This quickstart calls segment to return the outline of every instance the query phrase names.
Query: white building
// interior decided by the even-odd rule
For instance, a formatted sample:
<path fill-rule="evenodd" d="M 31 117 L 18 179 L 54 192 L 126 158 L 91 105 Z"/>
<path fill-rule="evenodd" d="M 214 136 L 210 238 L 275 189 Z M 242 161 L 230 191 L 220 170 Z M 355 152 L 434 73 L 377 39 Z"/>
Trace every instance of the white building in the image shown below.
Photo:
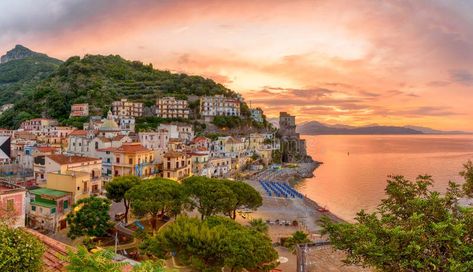
<path fill-rule="evenodd" d="M 204 96 L 200 98 L 200 111 L 202 118 L 206 121 L 212 121 L 213 117 L 218 116 L 240 116 L 240 102 L 238 99 L 225 97 L 222 95 L 218 95 L 214 96 Z"/>
<path fill-rule="evenodd" d="M 139 117 L 143 115 L 143 103 L 133 102 L 129 101 L 126 99 L 122 99 L 119 101 L 114 101 L 112 104 L 112 111 L 113 115 L 118 116 L 124 116 Z"/>
<path fill-rule="evenodd" d="M 193 127 L 191 124 L 183 123 L 171 123 L 169 124 L 161 124 L 158 126 L 158 130 L 164 130 L 168 131 L 169 138 L 182 140 L 185 143 L 189 143 L 194 137 L 194 132 Z"/>
<path fill-rule="evenodd" d="M 254 121 L 258 123 L 262 123 L 264 122 L 263 115 L 263 111 L 261 109 L 257 108 L 255 109 L 251 109 L 250 111 L 251 113 L 251 117 Z"/>
<path fill-rule="evenodd" d="M 158 98 L 156 101 L 156 116 L 164 118 L 181 118 L 188 119 L 190 110 L 188 106 L 187 100 L 180 100 L 173 97 L 166 97 L 162 98 Z"/>

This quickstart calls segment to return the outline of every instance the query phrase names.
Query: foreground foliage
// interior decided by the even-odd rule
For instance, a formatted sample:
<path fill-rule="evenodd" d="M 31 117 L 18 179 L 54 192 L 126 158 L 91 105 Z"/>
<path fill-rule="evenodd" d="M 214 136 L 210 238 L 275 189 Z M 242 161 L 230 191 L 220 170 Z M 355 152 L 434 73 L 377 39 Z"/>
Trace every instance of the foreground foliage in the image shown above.
<path fill-rule="evenodd" d="M 179 216 L 174 222 L 162 228 L 155 236 L 149 237 L 142 243 L 142 250 L 147 253 L 162 258 L 168 258 L 173 254 L 183 263 L 199 271 L 220 271 L 223 266 L 229 268 L 233 271 L 241 271 L 244 269 L 262 271 L 268 271 L 277 265 L 278 254 L 272 247 L 270 238 L 265 234 L 241 225 L 230 219 L 222 217 L 211 216 L 202 221 L 195 218 L 191 218 L 183 216 Z"/>
<path fill-rule="evenodd" d="M 309 243 L 310 241 L 309 237 L 308 239 L 308 234 L 302 231 L 295 231 L 290 237 L 286 239 L 283 245 L 290 250 L 294 255 L 296 252 L 296 247 L 298 244 L 302 244 Z"/>
<path fill-rule="evenodd" d="M 101 237 L 105 235 L 109 229 L 113 226 L 110 221 L 110 217 L 108 213 L 111 205 L 111 201 L 107 199 L 95 197 L 90 197 L 79 200 L 76 204 L 73 205 L 72 210 L 67 216 L 66 220 L 69 225 L 68 237 L 72 239 L 85 235 Z"/>
<path fill-rule="evenodd" d="M 44 246 L 36 237 L 20 229 L 16 229 L 10 228 L 4 224 L 0 224 L 0 271 L 23 272 L 34 272 L 42 270 L 42 256 L 44 252 Z"/>
<path fill-rule="evenodd" d="M 69 264 L 66 266 L 66 270 L 72 272 L 121 272 L 127 264 L 123 262 L 117 262 L 113 261 L 114 253 L 109 250 L 99 250 L 91 253 L 84 246 L 79 246 L 76 251 L 70 250 L 63 260 Z M 134 266 L 131 271 L 136 272 L 162 272 L 166 271 L 162 261 L 152 261 L 148 260 L 140 263 L 139 265 Z"/>
<path fill-rule="evenodd" d="M 344 250 L 347 254 L 346 263 L 369 266 L 385 271 L 473 271 L 473 208 L 460 206 L 458 200 L 465 195 L 470 196 L 473 183 L 473 170 L 472 163 L 468 162 L 461 174 L 465 179 L 465 183 L 462 188 L 457 183 L 450 182 L 447 192 L 443 195 L 430 189 L 434 180 L 429 176 L 419 176 L 415 181 L 411 181 L 402 176 L 390 176 L 385 191 L 387 196 L 373 213 L 367 213 L 363 210 L 358 213 L 353 224 L 332 222 L 327 218 L 323 219 L 324 228 L 334 246 L 338 249 Z"/>

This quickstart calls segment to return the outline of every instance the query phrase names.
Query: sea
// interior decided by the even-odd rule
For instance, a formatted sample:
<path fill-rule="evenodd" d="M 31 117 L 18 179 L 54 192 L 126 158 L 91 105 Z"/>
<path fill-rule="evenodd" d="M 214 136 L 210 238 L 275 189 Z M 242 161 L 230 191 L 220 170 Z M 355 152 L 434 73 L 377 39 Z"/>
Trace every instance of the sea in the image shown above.
<path fill-rule="evenodd" d="M 434 182 L 432 189 L 444 193 L 450 180 L 462 184 L 464 180 L 459 174 L 465 162 L 473 159 L 473 135 L 332 135 L 314 136 L 302 135 L 301 137 L 306 139 L 308 152 L 314 160 L 324 162 L 314 172 L 314 177 L 302 181 L 295 186 L 298 190 L 343 219 L 352 222 L 357 212 L 363 209 L 367 211 L 374 211 L 382 198 L 384 198 L 388 175 L 402 175 L 413 180 L 419 175 L 432 175 Z"/>

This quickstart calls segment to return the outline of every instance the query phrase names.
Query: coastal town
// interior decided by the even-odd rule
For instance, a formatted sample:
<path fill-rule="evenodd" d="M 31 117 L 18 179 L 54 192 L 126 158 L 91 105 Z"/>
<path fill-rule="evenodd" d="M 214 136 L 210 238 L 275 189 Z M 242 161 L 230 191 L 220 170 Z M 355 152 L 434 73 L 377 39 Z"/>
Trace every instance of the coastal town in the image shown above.
<path fill-rule="evenodd" d="M 318 164 L 307 154 L 305 141 L 296 132 L 296 117 L 284 112 L 280 112 L 278 128 L 271 125 L 242 134 L 224 128 L 195 132 L 195 122 L 186 122 L 191 116 L 188 101 L 169 96 L 157 99 L 151 109 L 138 102 L 123 99 L 113 102 L 105 116 L 90 116 L 89 104 L 72 104 L 70 111 L 70 118 L 88 118 L 81 128 L 60 125 L 57 120 L 46 118 L 36 118 L 23 121 L 17 130 L 0 129 L 1 150 L 0 165 L 1 198 L 4 210 L 10 215 L 10 227 L 26 228 L 37 237 L 52 251 L 66 252 L 66 248 L 80 244 L 82 239 L 71 240 L 67 234 L 70 227 L 67 218 L 77 203 L 91 197 L 106 198 L 107 184 L 118 178 L 133 176 L 143 180 L 161 178 L 181 182 L 190 177 L 199 176 L 214 179 L 224 179 L 247 183 L 261 194 L 263 201 L 259 208 L 237 210 L 236 220 L 246 225 L 251 220 L 260 219 L 267 223 L 272 243 L 279 243 L 296 231 L 303 231 L 314 241 L 320 238 L 318 220 L 325 215 L 337 220 L 335 216 L 295 190 L 293 185 L 304 178 L 311 177 Z M 241 98 L 237 99 L 218 95 L 198 97 L 200 123 L 212 128 L 214 119 L 218 116 L 240 118 Z M 122 203 L 113 203 L 109 212 L 115 231 L 121 235 L 133 237 L 132 228 L 148 218 L 139 214 L 132 214 L 129 221 Z M 136 240 L 106 245 L 131 264 L 138 259 L 131 253 L 139 247 Z M 164 120 L 181 120 L 160 123 L 153 129 L 137 130 L 135 119 L 144 116 L 160 117 Z M 294 271 L 296 266 L 296 256 L 281 247 L 279 265 L 286 271 Z M 63 262 L 54 254 L 44 255 L 45 263 L 61 269 Z M 258 124 L 265 122 L 263 110 L 259 109 L 250 109 L 252 121 Z"/>

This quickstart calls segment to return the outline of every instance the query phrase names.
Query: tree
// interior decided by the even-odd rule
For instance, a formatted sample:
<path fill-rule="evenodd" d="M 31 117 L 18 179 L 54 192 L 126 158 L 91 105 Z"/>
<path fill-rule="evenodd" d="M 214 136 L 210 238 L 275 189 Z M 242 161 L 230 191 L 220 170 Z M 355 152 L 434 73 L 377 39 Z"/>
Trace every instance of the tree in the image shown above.
<path fill-rule="evenodd" d="M 158 215 L 162 215 L 166 214 L 171 215 L 176 215 L 180 213 L 185 197 L 180 184 L 175 181 L 161 178 L 152 179 L 144 181 L 130 189 L 126 194 L 126 196 L 130 201 L 130 203 L 133 213 L 139 216 L 149 215 L 151 219 L 152 230 L 155 231 L 157 223 Z"/>
<path fill-rule="evenodd" d="M 297 231 L 293 233 L 292 236 L 285 240 L 284 244 L 284 248 L 285 247 L 291 250 L 293 253 L 294 255 L 296 252 L 296 246 L 299 244 L 309 243 L 311 241 L 308 239 L 308 235 L 305 232 L 301 231 Z"/>
<path fill-rule="evenodd" d="M 267 235 L 250 229 L 241 225 L 230 219 L 224 217 L 212 216 L 208 217 L 204 220 L 200 220 L 183 216 L 179 216 L 175 221 L 164 227 L 155 236 L 147 238 L 142 245 L 142 250 L 147 253 L 163 258 L 169 257 L 173 253 L 182 262 L 199 271 L 220 271 L 222 267 L 227 267 L 234 271 L 242 271 L 243 269 L 261 271 L 267 271 L 275 267 L 277 263 L 278 254 L 271 245 L 271 241 Z"/>
<path fill-rule="evenodd" d="M 473 162 L 470 160 L 469 160 L 462 166 L 464 166 L 464 170 L 460 172 L 460 175 L 464 178 L 465 182 L 463 185 L 463 190 L 466 196 L 470 197 L 471 199 L 473 196 Z"/>
<path fill-rule="evenodd" d="M 234 209 L 237 202 L 235 195 L 228 186 L 227 186 L 220 180 L 203 177 L 194 176 L 184 180 L 183 184 L 186 192 L 189 197 L 192 207 L 196 207 L 199 212 L 200 212 L 202 220 L 209 216 L 227 212 Z"/>
<path fill-rule="evenodd" d="M 133 186 L 137 185 L 141 181 L 138 177 L 134 176 L 119 176 L 121 177 L 116 177 L 111 181 L 107 183 L 105 187 L 106 191 L 106 196 L 115 202 L 119 202 L 123 201 L 125 209 L 125 223 L 128 223 L 129 200 L 126 196 L 126 192 L 128 192 Z"/>
<path fill-rule="evenodd" d="M 23 230 L 11 228 L 4 224 L 0 224 L 0 271 L 4 271 L 21 272 L 25 271 L 30 272 L 42 271 L 42 256 L 44 252 L 44 246 L 37 238 Z"/>
<path fill-rule="evenodd" d="M 77 251 L 69 250 L 66 256 L 62 259 L 69 264 L 65 267 L 67 271 L 72 272 L 94 272 L 98 271 L 105 272 L 120 272 L 125 263 L 114 262 L 113 258 L 115 254 L 109 250 L 101 250 L 91 253 L 83 246 L 78 246 Z"/>
<path fill-rule="evenodd" d="M 458 201 L 468 189 L 464 192 L 458 184 L 450 181 L 447 191 L 444 195 L 431 190 L 433 179 L 429 176 L 419 176 L 415 181 L 411 181 L 402 176 L 390 176 L 385 190 L 386 197 L 373 213 L 367 213 L 363 210 L 358 213 L 353 224 L 332 222 L 327 218 L 323 218 L 324 233 L 329 235 L 331 242 L 335 248 L 345 251 L 347 255 L 345 263 L 370 266 L 383 271 L 473 271 L 473 208 L 460 206 Z M 466 164 L 464 173 L 471 173 L 471 164 Z M 465 178 L 470 176 L 465 174 Z"/>
<path fill-rule="evenodd" d="M 250 224 L 250 229 L 251 229 L 258 232 L 264 233 L 268 233 L 268 231 L 269 227 L 267 223 L 260 218 L 256 219 L 254 219 L 249 222 Z"/>
<path fill-rule="evenodd" d="M 146 260 L 146 261 L 141 262 L 139 265 L 135 265 L 133 268 L 132 272 L 163 272 L 168 271 L 168 270 L 164 268 L 164 264 L 161 260 L 157 261 Z"/>
<path fill-rule="evenodd" d="M 95 197 L 90 197 L 79 200 L 76 204 L 73 205 L 72 212 L 68 214 L 66 220 L 70 227 L 69 231 L 67 235 L 72 239 L 85 235 L 90 236 L 96 236 L 100 237 L 105 235 L 109 229 L 113 226 L 110 221 L 109 210 L 111 205 L 111 201 L 107 199 Z"/>
<path fill-rule="evenodd" d="M 244 182 L 240 181 L 223 180 L 222 182 L 230 189 L 235 196 L 236 202 L 232 202 L 234 206 L 231 206 L 231 209 L 225 212 L 231 219 L 236 219 L 236 209 L 248 209 L 255 210 L 262 205 L 262 199 L 261 194 L 250 185 Z"/>

